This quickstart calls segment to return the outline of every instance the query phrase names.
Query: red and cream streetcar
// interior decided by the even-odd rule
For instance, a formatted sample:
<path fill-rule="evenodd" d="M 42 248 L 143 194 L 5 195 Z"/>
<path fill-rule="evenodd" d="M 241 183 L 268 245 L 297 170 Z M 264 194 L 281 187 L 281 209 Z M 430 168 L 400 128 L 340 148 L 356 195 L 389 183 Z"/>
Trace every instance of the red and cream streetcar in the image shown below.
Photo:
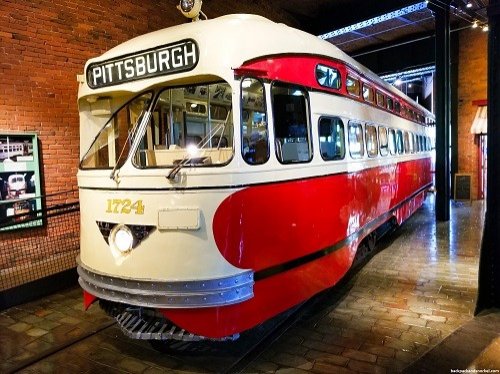
<path fill-rule="evenodd" d="M 102 307 L 115 316 L 128 336 L 143 339 L 233 339 L 243 332 L 336 284 L 351 267 L 360 242 L 389 220 L 400 224 L 420 206 L 431 183 L 431 162 L 432 114 L 326 41 L 255 15 L 232 15 L 172 27 L 132 39 L 89 61 L 80 80 L 78 101 L 81 121 L 81 162 L 78 177 L 81 206 L 81 249 L 78 270 L 86 308 L 98 299 Z"/>

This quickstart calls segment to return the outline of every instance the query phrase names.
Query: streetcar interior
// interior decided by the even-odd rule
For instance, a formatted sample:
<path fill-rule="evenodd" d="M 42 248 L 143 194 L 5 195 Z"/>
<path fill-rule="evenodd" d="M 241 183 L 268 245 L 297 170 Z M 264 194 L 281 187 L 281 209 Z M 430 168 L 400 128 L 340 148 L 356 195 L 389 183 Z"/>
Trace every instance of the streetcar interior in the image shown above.
<path fill-rule="evenodd" d="M 105 169 L 121 167 L 132 151 L 131 147 L 137 142 L 137 146 L 132 158 L 134 165 L 140 168 L 155 167 L 171 167 L 177 165 L 222 165 L 228 163 L 233 155 L 232 91 L 230 85 L 224 83 L 202 84 L 163 89 L 155 98 L 154 92 L 146 92 L 132 99 L 113 114 L 99 133 L 80 164 L 83 169 Z"/>

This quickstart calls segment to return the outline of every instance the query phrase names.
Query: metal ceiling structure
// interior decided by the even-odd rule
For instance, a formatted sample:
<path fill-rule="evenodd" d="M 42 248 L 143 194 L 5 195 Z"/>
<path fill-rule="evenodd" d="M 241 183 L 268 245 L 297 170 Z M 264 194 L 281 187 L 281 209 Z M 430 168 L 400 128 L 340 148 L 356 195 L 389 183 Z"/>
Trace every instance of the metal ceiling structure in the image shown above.
<path fill-rule="evenodd" d="M 378 2 L 363 0 L 274 0 L 273 4 L 297 19 L 303 30 L 318 35 L 331 42 L 350 55 L 355 55 L 372 49 L 433 35 L 435 28 L 433 13 L 429 8 L 427 1 L 389 0 Z M 451 31 L 471 26 L 476 22 L 479 27 L 487 24 L 486 8 L 488 4 L 488 0 L 454 0 L 451 4 Z M 435 7 L 445 6 L 445 0 L 430 0 Z"/>

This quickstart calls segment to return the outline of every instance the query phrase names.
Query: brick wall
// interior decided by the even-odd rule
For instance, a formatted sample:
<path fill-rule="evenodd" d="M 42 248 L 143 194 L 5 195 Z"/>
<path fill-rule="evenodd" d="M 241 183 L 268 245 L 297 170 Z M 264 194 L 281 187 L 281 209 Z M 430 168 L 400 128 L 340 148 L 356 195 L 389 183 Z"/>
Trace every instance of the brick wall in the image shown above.
<path fill-rule="evenodd" d="M 459 34 L 459 65 L 458 88 L 458 164 L 459 172 L 472 174 L 472 196 L 475 200 L 478 195 L 478 140 L 470 132 L 470 128 L 474 119 L 477 107 L 471 101 L 486 99 L 487 95 L 487 34 L 478 29 L 466 29 Z"/>
<path fill-rule="evenodd" d="M 0 132 L 38 132 L 41 146 L 44 193 L 51 194 L 76 188 L 76 176 L 79 160 L 79 118 L 77 104 L 77 74 L 83 74 L 85 61 L 133 37 L 187 21 L 175 7 L 177 0 L 123 0 L 119 1 L 101 0 L 0 0 Z M 0 233 L 0 281 L 9 283 L 0 284 L 0 291 L 6 288 L 62 271 L 75 266 L 75 237 L 78 242 L 78 228 L 49 223 L 44 227 L 20 232 Z M 251 13 L 264 15 L 276 21 L 296 25 L 294 20 L 270 8 L 270 2 L 259 0 L 241 2 L 218 0 L 210 0 L 202 10 L 211 18 L 230 13 Z M 50 198 L 53 200 L 61 196 L 67 200 L 75 201 L 75 196 L 63 194 Z M 64 201 L 47 201 L 48 206 Z"/>
<path fill-rule="evenodd" d="M 34 131 L 39 134 L 43 159 L 43 183 L 47 194 L 76 187 L 76 174 L 78 167 L 79 144 L 76 75 L 82 73 L 85 61 L 132 37 L 187 21 L 174 6 L 179 2 L 172 0 L 123 0 L 119 1 L 83 0 L 70 1 L 64 0 L 2 0 L 0 7 L 0 131 Z M 240 2 L 213 0 L 205 3 L 203 10 L 210 18 L 236 12 L 261 14 L 277 21 L 295 25 L 294 20 L 270 8 L 270 2 L 259 0 Z"/>

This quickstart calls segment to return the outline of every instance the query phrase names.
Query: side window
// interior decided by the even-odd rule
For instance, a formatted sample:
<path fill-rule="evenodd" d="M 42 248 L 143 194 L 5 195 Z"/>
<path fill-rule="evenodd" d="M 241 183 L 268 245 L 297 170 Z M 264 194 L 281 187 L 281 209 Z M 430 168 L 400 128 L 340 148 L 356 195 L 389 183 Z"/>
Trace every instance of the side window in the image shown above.
<path fill-rule="evenodd" d="M 404 151 L 405 153 L 409 153 L 410 151 L 410 146 L 409 135 L 407 131 L 405 131 L 403 137 L 404 135 Z"/>
<path fill-rule="evenodd" d="M 388 150 L 388 142 L 387 129 L 384 127 L 379 127 L 378 131 L 379 133 L 379 138 L 380 152 L 381 156 L 387 156 L 389 151 Z"/>
<path fill-rule="evenodd" d="M 361 123 L 349 122 L 348 133 L 349 147 L 349 151 L 352 158 L 360 158 L 364 156 L 364 150 L 363 131 Z"/>
<path fill-rule="evenodd" d="M 401 130 L 398 130 L 397 133 L 396 142 L 397 146 L 397 150 L 398 154 L 403 154 L 404 152 L 403 138 L 403 134 Z"/>
<path fill-rule="evenodd" d="M 401 111 L 401 106 L 399 102 L 397 101 L 395 101 L 394 104 L 394 111 L 399 114 Z"/>
<path fill-rule="evenodd" d="M 319 129 L 320 151 L 321 155 L 324 160 L 336 160 L 343 159 L 345 155 L 344 132 L 344 125 L 341 119 L 337 117 L 332 118 L 322 117 L 319 122 Z"/>
<path fill-rule="evenodd" d="M 388 136 L 389 134 L 389 145 L 388 143 L 390 153 L 391 155 L 395 155 L 397 151 L 396 138 L 396 131 L 393 129 L 389 129 Z"/>
<path fill-rule="evenodd" d="M 272 104 L 273 108 L 276 151 L 277 158 L 282 163 L 297 163 L 310 161 L 312 157 L 312 148 L 310 140 L 310 130 L 308 98 L 307 92 L 303 87 L 276 82 L 274 82 L 271 88 Z"/>
<path fill-rule="evenodd" d="M 381 107 L 385 107 L 385 105 L 384 94 L 379 91 L 376 91 L 376 101 L 377 105 Z"/>
<path fill-rule="evenodd" d="M 394 103 L 392 98 L 388 97 L 387 98 L 387 108 L 389 111 L 393 111 L 394 107 Z"/>
<path fill-rule="evenodd" d="M 346 85 L 348 93 L 351 95 L 358 97 L 360 96 L 360 84 L 359 79 L 353 77 L 349 75 L 348 74 L 346 81 Z"/>
<path fill-rule="evenodd" d="M 370 86 L 366 84 L 363 84 L 363 99 L 368 102 L 373 103 L 375 98 L 374 97 L 374 89 Z"/>
<path fill-rule="evenodd" d="M 262 82 L 257 79 L 246 77 L 241 82 L 241 150 L 243 158 L 246 162 L 252 165 L 264 164 L 269 158 L 269 142 L 267 118 L 264 86 Z"/>
<path fill-rule="evenodd" d="M 414 134 L 411 132 L 409 132 L 409 151 L 410 153 L 414 153 L 416 151 L 414 145 L 415 145 Z"/>
<path fill-rule="evenodd" d="M 323 65 L 317 65 L 315 73 L 318 84 L 322 86 L 335 89 L 339 89 L 341 86 L 341 76 L 339 71 L 335 68 L 330 67 Z"/>
<path fill-rule="evenodd" d="M 367 125 L 365 126 L 365 130 L 366 148 L 368 157 L 372 158 L 377 156 L 378 154 L 378 143 L 377 130 L 375 126 Z"/>

